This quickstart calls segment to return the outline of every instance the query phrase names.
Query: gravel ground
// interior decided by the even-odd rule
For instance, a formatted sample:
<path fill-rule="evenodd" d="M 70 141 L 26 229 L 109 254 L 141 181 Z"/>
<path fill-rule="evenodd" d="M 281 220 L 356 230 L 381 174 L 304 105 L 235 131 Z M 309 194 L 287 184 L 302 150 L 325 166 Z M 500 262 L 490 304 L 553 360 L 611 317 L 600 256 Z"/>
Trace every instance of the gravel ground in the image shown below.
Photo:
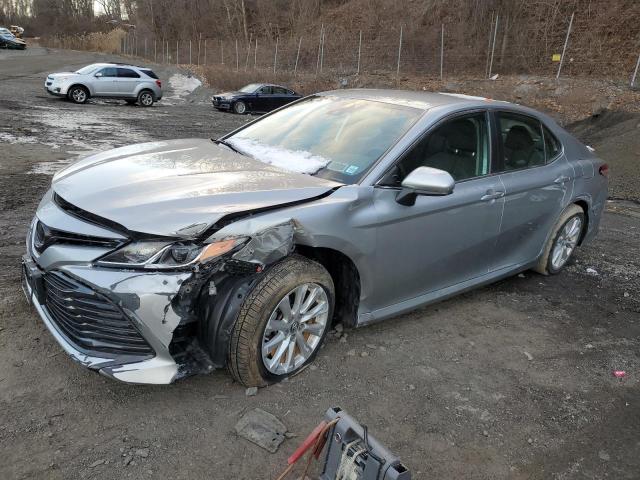
<path fill-rule="evenodd" d="M 21 52 L 0 52 L 0 200 L 2 211 L 0 225 L 0 478 L 89 478 L 256 479 L 275 478 L 294 449 L 330 406 L 341 406 L 369 426 L 370 432 L 404 460 L 416 478 L 523 479 L 637 479 L 640 468 L 640 292 L 640 209 L 635 203 L 611 202 L 596 242 L 579 249 L 575 263 L 559 276 L 543 277 L 529 272 L 377 325 L 347 332 L 345 341 L 332 334 L 315 365 L 288 381 L 262 390 L 250 397 L 222 371 L 186 379 L 170 386 L 135 386 L 119 384 L 76 366 L 61 350 L 24 300 L 19 283 L 19 266 L 27 225 L 56 168 L 83 152 L 151 139 L 220 136 L 248 118 L 214 112 L 206 102 L 207 92 L 203 88 L 186 97 L 176 97 L 148 109 L 100 100 L 80 107 L 44 94 L 43 75 L 111 57 L 81 52 L 65 52 L 34 48 Z M 278 416 L 297 437 L 286 441 L 274 455 L 238 437 L 233 428 L 242 414 L 256 406 Z M 174 68 L 157 68 L 164 80 L 178 73 Z M 613 378 L 612 370 L 626 370 L 624 379 Z"/>

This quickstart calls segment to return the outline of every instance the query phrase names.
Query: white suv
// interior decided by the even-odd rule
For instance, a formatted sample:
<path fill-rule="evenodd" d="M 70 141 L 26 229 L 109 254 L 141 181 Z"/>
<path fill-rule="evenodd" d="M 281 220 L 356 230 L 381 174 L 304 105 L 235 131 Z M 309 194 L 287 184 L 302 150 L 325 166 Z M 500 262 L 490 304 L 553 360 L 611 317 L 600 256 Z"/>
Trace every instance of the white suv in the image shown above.
<path fill-rule="evenodd" d="M 53 95 L 65 97 L 76 103 L 85 103 L 89 98 L 94 97 L 123 99 L 132 104 L 136 103 L 146 107 L 151 105 L 162 98 L 162 85 L 156 74 L 149 68 L 124 64 L 108 63 L 97 63 L 86 66 L 75 72 L 66 72 L 49 74 L 46 79 L 45 84 L 46 91 Z"/>

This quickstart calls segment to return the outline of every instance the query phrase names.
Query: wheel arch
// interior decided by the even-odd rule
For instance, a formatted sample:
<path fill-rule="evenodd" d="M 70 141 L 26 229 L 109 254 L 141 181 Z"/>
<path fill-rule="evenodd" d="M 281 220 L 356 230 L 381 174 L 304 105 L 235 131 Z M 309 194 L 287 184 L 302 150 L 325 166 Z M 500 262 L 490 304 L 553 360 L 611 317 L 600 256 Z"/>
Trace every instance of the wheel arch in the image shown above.
<path fill-rule="evenodd" d="M 314 247 L 306 245 L 296 244 L 295 251 L 300 255 L 320 263 L 329 273 L 334 283 L 335 291 L 335 303 L 332 323 L 341 323 L 348 327 L 356 327 L 357 319 L 361 288 L 360 274 L 355 263 L 345 254 L 335 249 L 324 247 Z"/>
<path fill-rule="evenodd" d="M 583 198 L 577 198 L 571 203 L 579 206 L 583 210 L 584 216 L 584 223 L 580 237 L 577 245 L 582 245 L 583 240 L 588 232 L 589 226 L 589 204 L 587 200 Z"/>
<path fill-rule="evenodd" d="M 89 98 L 93 96 L 93 93 L 90 87 L 86 85 L 79 82 L 75 82 L 77 83 L 72 83 L 67 89 L 67 96 L 71 90 L 75 87 L 80 87 L 84 88 L 87 92 Z"/>

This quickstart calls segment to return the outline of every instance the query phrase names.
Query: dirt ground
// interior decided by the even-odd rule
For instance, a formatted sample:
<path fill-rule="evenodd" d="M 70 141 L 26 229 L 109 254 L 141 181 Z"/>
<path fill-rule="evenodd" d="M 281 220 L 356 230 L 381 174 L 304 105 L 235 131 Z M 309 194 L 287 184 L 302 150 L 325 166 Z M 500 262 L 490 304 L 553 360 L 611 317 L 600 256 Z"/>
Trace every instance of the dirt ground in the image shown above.
<path fill-rule="evenodd" d="M 27 304 L 20 289 L 19 268 L 27 226 L 56 168 L 83 152 L 152 139 L 218 136 L 249 119 L 212 111 L 204 87 L 184 97 L 169 89 L 166 100 L 149 109 L 100 100 L 80 107 L 44 94 L 43 82 L 46 72 L 69 70 L 110 56 L 33 48 L 23 52 L 0 52 L 0 469 L 1 479 L 74 479 L 79 478 L 274 479 L 292 452 L 330 406 L 341 406 L 365 424 L 378 439 L 404 460 L 416 479 L 638 479 L 640 468 L 640 207 L 634 202 L 611 201 L 596 241 L 578 250 L 576 261 L 561 276 L 545 277 L 529 272 L 374 326 L 347 332 L 346 344 L 332 335 L 314 366 L 288 381 L 262 390 L 252 398 L 223 371 L 186 379 L 170 386 L 133 386 L 116 383 L 75 365 L 62 351 Z M 238 437 L 233 428 L 242 413 L 257 406 L 279 417 L 297 437 L 287 440 L 274 455 Z M 601 138 L 603 157 L 608 151 L 629 151 L 628 145 L 617 144 L 614 138 Z M 167 67 L 156 69 L 165 82 L 179 71 Z M 626 198 L 638 200 L 636 181 Z M 626 378 L 614 378 L 612 370 L 625 370 Z M 637 163 L 628 170 L 637 175 Z M 594 136 L 586 126 L 581 133 Z"/>

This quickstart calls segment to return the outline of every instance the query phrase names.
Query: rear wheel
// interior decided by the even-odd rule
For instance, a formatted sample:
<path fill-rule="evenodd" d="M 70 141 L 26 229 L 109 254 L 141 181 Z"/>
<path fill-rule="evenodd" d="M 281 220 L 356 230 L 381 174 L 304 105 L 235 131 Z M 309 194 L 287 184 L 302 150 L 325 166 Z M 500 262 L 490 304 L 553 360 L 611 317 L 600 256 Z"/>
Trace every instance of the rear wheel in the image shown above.
<path fill-rule="evenodd" d="M 555 274 L 559 273 L 567 264 L 571 258 L 580 240 L 585 223 L 585 215 L 583 209 L 574 204 L 565 210 L 556 224 L 545 247 L 543 254 L 534 270 L 544 275 Z"/>
<path fill-rule="evenodd" d="M 75 103 L 80 104 L 84 104 L 88 100 L 89 96 L 88 90 L 82 86 L 73 86 L 68 92 L 68 98 Z"/>
<path fill-rule="evenodd" d="M 238 101 L 234 103 L 233 108 L 234 112 L 238 114 L 242 114 L 246 113 L 247 109 L 246 104 L 242 101 Z"/>
<path fill-rule="evenodd" d="M 137 101 L 141 106 L 146 107 L 152 106 L 155 100 L 154 96 L 152 92 L 148 90 L 144 90 L 139 93 Z"/>
<path fill-rule="evenodd" d="M 314 359 L 328 331 L 332 316 L 334 299 L 334 286 L 330 275 L 322 265 L 296 255 L 286 258 L 269 269 L 261 280 L 247 297 L 240 311 L 232 333 L 228 364 L 230 372 L 236 380 L 246 386 L 262 386 L 279 381 L 300 371 Z"/>

